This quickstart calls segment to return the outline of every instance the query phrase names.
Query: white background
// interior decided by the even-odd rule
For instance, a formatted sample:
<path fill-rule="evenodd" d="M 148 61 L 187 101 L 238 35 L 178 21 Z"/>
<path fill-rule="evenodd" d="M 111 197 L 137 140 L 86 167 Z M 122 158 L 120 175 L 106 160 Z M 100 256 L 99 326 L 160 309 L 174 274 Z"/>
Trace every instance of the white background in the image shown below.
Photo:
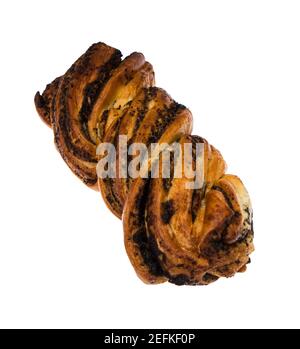
<path fill-rule="evenodd" d="M 0 178 L 0 327 L 49 328 L 259 328 L 299 327 L 300 298 L 299 268 L 300 260 L 299 195 L 300 42 L 300 1 L 187 1 L 52 1 L 1 1 L 0 10 L 1 59 L 0 70 L 1 121 L 0 134 L 1 169 Z M 123 248 L 122 225 L 107 209 L 98 193 L 87 189 L 69 170 L 53 146 L 53 133 L 38 118 L 33 102 L 34 93 L 66 70 L 92 43 L 102 41 L 120 49 L 124 55 L 136 50 L 143 52 L 155 68 L 157 85 L 163 87 L 178 101 L 188 106 L 194 114 L 194 133 L 206 138 L 221 151 L 229 166 L 229 172 L 239 175 L 250 192 L 254 209 L 255 244 L 256 249 L 247 272 L 230 279 L 221 280 L 207 287 L 179 287 L 169 284 L 146 286 L 136 277 Z"/>

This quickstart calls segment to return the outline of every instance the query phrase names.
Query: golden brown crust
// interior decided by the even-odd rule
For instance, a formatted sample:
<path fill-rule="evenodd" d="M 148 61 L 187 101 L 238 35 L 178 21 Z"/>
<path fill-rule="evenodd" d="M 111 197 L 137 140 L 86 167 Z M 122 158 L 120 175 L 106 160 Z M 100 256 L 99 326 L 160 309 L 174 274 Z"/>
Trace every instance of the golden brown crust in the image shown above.
<path fill-rule="evenodd" d="M 38 114 L 47 125 L 53 128 L 56 147 L 69 167 L 85 184 L 94 189 L 99 188 L 106 205 L 119 218 L 123 220 L 125 248 L 136 273 L 145 283 L 156 284 L 168 281 L 178 285 L 207 285 L 221 277 L 231 277 L 237 272 L 245 272 L 250 253 L 254 250 L 253 243 L 252 209 L 249 196 L 239 177 L 226 174 L 226 165 L 219 151 L 202 138 L 190 135 L 192 130 L 192 114 L 186 107 L 177 103 L 162 89 L 154 87 L 154 70 L 141 53 L 134 52 L 122 61 L 120 51 L 102 43 L 98 43 L 91 46 L 71 67 L 66 73 L 49 84 L 41 95 L 38 91 L 34 99 Z M 118 145 L 119 136 L 126 136 L 128 144 L 143 143 L 149 151 L 152 145 L 151 157 L 146 158 L 141 165 L 141 178 L 124 178 L 118 171 L 127 166 L 133 155 L 124 154 Z M 96 166 L 101 155 L 96 154 L 97 146 L 103 143 L 112 143 L 116 150 L 116 178 L 97 178 Z M 164 178 L 162 171 L 163 149 L 171 150 L 170 178 Z M 170 144 L 178 141 L 189 170 L 198 170 L 190 176 L 185 173 L 182 158 L 178 158 Z M 158 178 L 150 178 L 149 173 L 153 164 L 160 165 Z M 187 188 L 198 177 L 202 178 L 201 185 L 195 189 Z M 199 143 L 204 147 L 202 153 L 197 154 L 196 150 Z M 190 155 L 185 149 L 185 145 L 191 145 L 193 150 Z M 175 175 L 178 168 L 182 176 Z"/>
<path fill-rule="evenodd" d="M 161 283 L 167 281 L 167 277 L 165 276 L 157 257 L 155 254 L 148 237 L 144 220 L 145 208 L 147 202 L 147 198 L 149 186 L 149 181 L 142 178 L 135 179 L 135 181 L 130 190 L 129 198 L 126 202 L 122 219 L 123 221 L 124 237 L 124 241 L 127 254 L 137 274 L 142 281 L 146 283 L 153 284 Z"/>
<path fill-rule="evenodd" d="M 127 103 L 133 99 L 140 89 L 154 85 L 154 73 L 151 65 L 146 61 L 141 53 L 133 53 L 121 62 L 121 52 L 103 43 L 99 43 L 91 46 L 71 67 L 62 77 L 58 78 L 48 85 L 41 96 L 38 91 L 35 97 L 35 102 L 38 113 L 48 125 L 53 125 L 56 146 L 64 160 L 70 168 L 85 184 L 94 189 L 98 190 L 96 168 L 97 161 L 96 150 L 97 145 L 101 140 L 111 123 L 121 115 Z"/>
<path fill-rule="evenodd" d="M 102 132 L 103 117 L 103 113 L 108 111 L 108 115 L 105 115 L 104 132 L 109 128 L 113 121 L 122 115 L 124 109 L 128 108 L 128 104 L 132 101 L 142 88 L 152 86 L 154 83 L 154 74 L 153 69 L 150 63 L 146 62 L 144 56 L 140 53 L 135 52 L 126 57 L 112 72 L 110 77 L 99 95 L 89 118 L 88 125 L 89 134 L 91 135 L 93 142 L 98 143 L 102 142 L 103 132 Z"/>
<path fill-rule="evenodd" d="M 97 162 L 96 153 L 96 144 L 92 141 L 91 136 L 87 131 L 87 124 L 91 108 L 96 101 L 103 86 L 109 78 L 112 70 L 121 62 L 121 52 L 104 44 L 100 43 L 92 46 L 75 62 L 62 78 L 59 85 L 54 104 L 53 121 L 53 127 L 55 138 L 55 143 L 63 158 L 73 172 L 88 186 L 95 187 L 97 182 L 96 167 Z"/>
<path fill-rule="evenodd" d="M 103 142 L 111 143 L 116 145 L 117 152 L 116 157 L 118 165 L 120 160 L 119 150 L 117 142 L 120 135 L 127 136 L 129 144 L 138 143 L 144 143 L 150 149 L 151 144 L 156 143 L 159 145 L 163 143 L 169 144 L 182 135 L 191 132 L 192 126 L 192 116 L 189 110 L 183 106 L 177 103 L 162 89 L 155 87 L 142 89 L 127 109 L 122 111 L 121 117 L 113 121 L 106 133 Z M 120 178 L 117 166 L 116 179 L 103 179 L 99 178 L 99 185 L 102 196 L 110 210 L 118 217 L 122 218 L 123 207 L 132 183 L 134 179 Z M 151 157 L 146 165 L 146 172 L 150 165 Z"/>
<path fill-rule="evenodd" d="M 159 283 L 167 281 L 177 284 L 204 285 L 208 284 L 223 276 L 229 277 L 240 271 L 244 271 L 249 259 L 249 255 L 253 250 L 252 210 L 248 194 L 242 183 L 237 177 L 224 174 L 225 164 L 219 152 L 209 145 L 206 140 L 200 139 L 204 144 L 204 185 L 199 189 L 186 189 L 186 184 L 195 179 L 184 177 L 171 179 L 171 183 L 166 186 L 162 176 L 147 182 L 141 179 L 136 181 L 131 189 L 125 207 L 123 218 L 126 251 L 139 277 L 146 283 Z M 185 136 L 180 139 L 181 146 L 186 143 L 199 141 L 198 137 Z"/>
<path fill-rule="evenodd" d="M 61 77 L 58 77 L 49 84 L 46 87 L 44 91 L 41 96 L 40 92 L 37 92 L 34 98 L 36 109 L 38 113 L 41 118 L 46 124 L 47 126 L 52 127 L 52 103 L 54 98 L 55 98 Z"/>

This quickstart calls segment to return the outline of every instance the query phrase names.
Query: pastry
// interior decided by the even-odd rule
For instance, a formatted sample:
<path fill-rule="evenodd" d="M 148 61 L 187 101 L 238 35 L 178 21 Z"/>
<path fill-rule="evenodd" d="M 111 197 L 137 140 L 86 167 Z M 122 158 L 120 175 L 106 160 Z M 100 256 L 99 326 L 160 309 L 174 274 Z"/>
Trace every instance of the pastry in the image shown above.
<path fill-rule="evenodd" d="M 221 277 L 232 277 L 235 273 L 245 271 L 250 260 L 249 256 L 254 249 L 253 238 L 252 208 L 249 196 L 241 180 L 233 175 L 226 174 L 226 165 L 219 151 L 201 137 L 192 135 L 192 114 L 186 107 L 176 102 L 162 89 L 155 86 L 153 69 L 141 53 L 134 52 L 122 60 L 121 52 L 103 43 L 98 43 L 91 46 L 70 68 L 65 74 L 46 86 L 45 92 L 35 94 L 36 110 L 44 122 L 53 129 L 55 144 L 62 157 L 71 170 L 89 187 L 100 191 L 110 211 L 123 221 L 125 249 L 137 274 L 144 283 L 156 284 L 168 281 L 177 285 L 207 285 Z M 120 136 L 126 137 L 127 145 L 142 144 L 149 150 L 156 143 L 155 152 L 141 163 L 143 176 L 133 177 L 121 175 L 120 168 L 126 167 L 133 156 L 122 151 L 118 142 Z M 116 150 L 115 165 L 117 169 L 114 178 L 103 178 L 97 175 L 97 164 L 102 155 L 97 152 L 97 146 L 112 144 Z M 189 176 L 183 171 L 182 160 L 172 146 L 178 144 L 191 172 Z M 164 177 L 163 168 L 165 151 L 169 152 L 171 164 L 168 178 Z M 154 163 L 157 167 L 158 175 L 154 178 L 150 176 Z M 198 186 L 191 187 L 201 176 Z M 186 144 L 193 150 L 188 154 Z M 197 146 L 201 145 L 202 152 L 198 153 Z"/>
<path fill-rule="evenodd" d="M 98 43 L 91 46 L 70 68 L 63 76 L 54 80 L 46 89 L 41 96 L 38 92 L 35 97 L 35 102 L 37 110 L 42 119 L 53 128 L 55 144 L 65 162 L 70 168 L 85 184 L 94 189 L 98 189 L 96 170 L 97 161 L 96 154 L 96 146 L 101 140 L 110 125 L 123 111 L 129 101 L 144 87 L 152 86 L 154 82 L 154 75 L 152 67 L 144 58 L 142 54 L 138 53 L 131 54 L 122 61 L 120 51 L 102 43 Z"/>
<path fill-rule="evenodd" d="M 125 240 L 125 246 L 130 259 L 139 277 L 146 283 L 159 283 L 167 281 L 180 285 L 207 285 L 222 276 L 229 277 L 240 271 L 244 271 L 246 266 L 249 262 L 249 255 L 253 250 L 253 240 L 252 211 L 248 193 L 238 177 L 225 174 L 226 165 L 220 153 L 206 141 L 196 136 L 185 136 L 181 137 L 179 141 L 181 145 L 190 142 L 204 142 L 204 182 L 200 188 L 192 190 L 186 188 L 186 183 L 195 179 L 186 177 L 165 179 L 161 177 L 148 180 L 140 178 L 136 180 L 130 191 L 124 210 L 123 220 Z"/>

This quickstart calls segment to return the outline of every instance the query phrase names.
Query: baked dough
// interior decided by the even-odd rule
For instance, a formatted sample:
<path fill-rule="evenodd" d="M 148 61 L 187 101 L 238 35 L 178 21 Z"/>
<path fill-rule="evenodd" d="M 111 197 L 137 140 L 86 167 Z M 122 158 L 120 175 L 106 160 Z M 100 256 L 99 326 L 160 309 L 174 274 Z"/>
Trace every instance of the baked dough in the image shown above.
<path fill-rule="evenodd" d="M 186 107 L 176 102 L 162 89 L 155 86 L 153 69 L 141 53 L 134 52 L 122 60 L 120 51 L 103 43 L 98 43 L 91 46 L 70 68 L 65 74 L 46 86 L 45 92 L 35 94 L 35 103 L 37 111 L 44 122 L 53 129 L 55 144 L 62 157 L 71 170 L 88 186 L 101 192 L 103 198 L 110 211 L 123 221 L 125 247 L 130 260 L 137 274 L 145 283 L 154 284 L 168 281 L 177 285 L 206 285 L 222 277 L 231 277 L 237 272 L 243 272 L 250 261 L 249 256 L 254 249 L 253 238 L 252 208 L 249 196 L 239 177 L 225 173 L 226 165 L 219 151 L 201 137 L 191 135 L 192 129 L 192 114 Z M 193 150 L 189 159 L 189 166 L 197 171 L 197 161 L 202 160 L 202 181 L 200 186 L 195 189 L 187 189 L 187 185 L 196 179 L 198 173 L 194 170 L 194 176 L 187 176 L 184 172 L 179 178 L 172 173 L 170 178 L 164 178 L 160 165 L 158 178 L 122 178 L 116 170 L 116 178 L 97 178 L 96 167 L 99 157 L 96 153 L 97 146 L 107 142 L 116 145 L 116 162 L 117 166 L 124 161 L 124 155 L 120 153 L 117 142 L 120 135 L 126 136 L 128 144 L 141 143 L 149 147 L 153 143 L 170 145 L 177 141 L 184 153 L 184 144 L 190 144 Z M 145 174 L 150 171 L 151 160 L 162 166 L 162 152 L 158 152 L 153 158 L 148 158 L 143 167 Z M 173 171 L 181 164 L 171 147 L 170 153 Z M 196 144 L 202 144 L 203 152 L 199 155 L 196 151 Z"/>
<path fill-rule="evenodd" d="M 204 142 L 204 183 L 199 189 L 186 189 L 186 184 L 195 179 L 186 177 L 165 179 L 161 177 L 149 180 L 140 178 L 136 180 L 130 191 L 125 207 L 123 218 L 125 245 L 128 255 L 139 277 L 146 283 L 159 283 L 167 281 L 180 285 L 186 284 L 193 285 L 207 285 L 222 276 L 229 277 L 240 271 L 244 271 L 246 266 L 249 262 L 249 255 L 253 250 L 252 209 L 248 193 L 238 177 L 225 174 L 226 165 L 220 153 L 205 140 L 195 136 L 182 136 L 179 141 L 182 145 L 189 142 Z M 194 165 L 197 159 L 193 158 Z"/>

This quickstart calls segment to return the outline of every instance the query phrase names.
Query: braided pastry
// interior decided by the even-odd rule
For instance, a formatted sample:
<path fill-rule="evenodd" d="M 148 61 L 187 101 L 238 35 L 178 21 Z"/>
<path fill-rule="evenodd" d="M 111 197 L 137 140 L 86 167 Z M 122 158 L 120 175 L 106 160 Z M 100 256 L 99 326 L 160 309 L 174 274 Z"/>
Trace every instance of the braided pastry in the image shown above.
<path fill-rule="evenodd" d="M 229 277 L 246 270 L 246 266 L 250 261 L 249 255 L 254 250 L 253 239 L 252 209 L 248 193 L 238 177 L 226 174 L 226 165 L 220 153 L 203 138 L 192 136 L 192 114 L 186 107 L 177 103 L 163 90 L 154 86 L 154 74 L 151 64 L 146 62 L 143 55 L 135 52 L 122 60 L 120 51 L 100 42 L 91 46 L 71 67 L 64 75 L 55 79 L 41 95 L 38 91 L 35 97 L 35 103 L 38 114 L 47 125 L 53 128 L 56 147 L 69 167 L 85 184 L 94 189 L 99 189 L 108 208 L 123 221 L 125 247 L 130 260 L 138 276 L 146 283 L 155 284 L 167 281 L 179 285 L 206 285 L 222 277 Z M 127 165 L 130 155 L 122 153 L 117 141 L 120 135 L 127 136 L 128 145 L 142 142 L 148 149 L 151 144 L 166 145 L 169 151 L 171 162 L 169 178 L 165 178 L 162 172 L 163 166 L 158 166 L 158 177 L 142 176 L 131 178 L 123 178 L 118 170 L 124 161 Z M 96 165 L 101 156 L 96 153 L 97 146 L 107 143 L 115 145 L 117 170 L 114 178 L 97 177 Z M 189 158 L 189 167 L 194 170 L 192 176 L 187 176 L 182 170 L 182 159 L 175 156 L 175 152 L 171 145 L 176 141 L 185 156 L 185 144 L 190 144 L 192 151 Z M 143 161 L 144 174 L 149 174 L 152 160 L 157 164 L 163 164 L 163 153 L 160 149 L 153 158 Z M 197 178 L 197 162 L 202 160 L 202 182 L 199 188 L 187 189 L 187 185 Z M 201 144 L 203 150 L 200 156 L 196 150 L 196 144 Z M 174 177 L 176 170 L 182 174 Z"/>

